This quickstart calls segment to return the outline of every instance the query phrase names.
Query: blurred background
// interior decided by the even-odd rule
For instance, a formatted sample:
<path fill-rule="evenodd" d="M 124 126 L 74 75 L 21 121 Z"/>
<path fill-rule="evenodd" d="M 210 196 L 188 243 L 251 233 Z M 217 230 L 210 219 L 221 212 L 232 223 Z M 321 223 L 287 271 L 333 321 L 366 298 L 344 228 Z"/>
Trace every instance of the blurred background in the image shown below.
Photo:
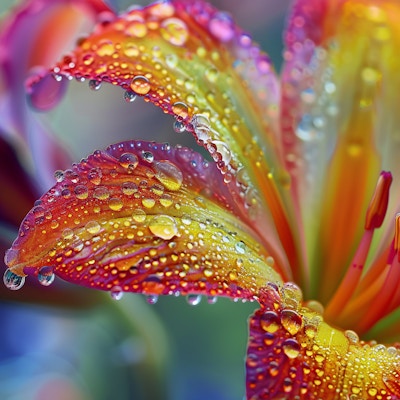
<path fill-rule="evenodd" d="M 142 295 L 127 294 L 119 301 L 112 300 L 108 294 L 79 288 L 57 281 L 50 287 L 39 287 L 33 282 L 27 282 L 20 291 L 10 292 L 1 285 L 0 292 L 1 343 L 0 350 L 0 398 L 4 400 L 126 400 L 130 399 L 147 400 L 220 400 L 243 399 L 245 388 L 244 360 L 247 338 L 247 320 L 256 305 L 237 303 L 222 298 L 212 305 L 205 299 L 196 307 L 188 305 L 185 298 L 161 297 L 155 305 L 148 304 Z M 113 142 L 137 138 L 196 146 L 189 135 L 175 133 L 172 128 L 173 118 L 138 98 L 134 103 L 125 103 L 121 89 L 105 85 L 97 92 L 89 90 L 87 84 L 72 81 L 67 94 L 60 105 L 49 112 L 36 115 L 47 124 L 76 162 L 97 148 L 102 148 Z M 240 0 L 212 0 L 212 4 L 231 13 L 239 24 L 269 53 L 278 69 L 280 68 L 284 20 L 290 0 L 254 0 L 247 2 Z M 25 203 L 10 191 L 9 211 L 3 208 L 0 223 L 1 253 L 11 245 L 11 241 L 17 234 L 17 225 L 10 222 L 10 216 L 19 203 L 22 216 L 32 206 L 35 192 L 34 183 L 26 181 L 27 193 Z M 19 161 L 5 141 L 1 147 L 0 180 L 1 191 L 7 195 L 8 179 L 23 179 L 19 173 Z M 18 1 L 1 0 L 0 10 L 3 20 Z M 109 2 L 120 11 L 131 5 L 127 0 Z M 135 2 L 144 5 L 151 1 Z"/>

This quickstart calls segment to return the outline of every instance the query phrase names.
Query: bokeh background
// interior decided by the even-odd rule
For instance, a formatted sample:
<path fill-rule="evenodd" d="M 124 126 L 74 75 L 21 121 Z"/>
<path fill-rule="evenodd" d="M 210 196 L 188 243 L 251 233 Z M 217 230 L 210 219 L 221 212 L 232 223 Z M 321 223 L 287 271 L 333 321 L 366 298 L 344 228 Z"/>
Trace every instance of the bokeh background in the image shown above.
<path fill-rule="evenodd" d="M 119 301 L 112 300 L 108 294 L 80 288 L 58 281 L 49 288 L 39 287 L 33 282 L 28 282 L 19 292 L 11 292 L 1 286 L 0 293 L 0 400 L 170 400 L 224 400 L 243 399 L 245 388 L 244 360 L 247 338 L 247 319 L 255 308 L 254 304 L 235 303 L 226 299 L 219 299 L 216 304 L 210 305 L 205 298 L 198 306 L 189 306 L 185 298 L 161 297 L 155 305 L 148 304 L 142 295 L 127 294 Z M 177 134 L 172 130 L 173 119 L 140 99 L 128 104 L 124 101 L 122 89 L 105 85 L 97 92 L 88 89 L 87 83 L 71 82 L 67 94 L 60 105 L 51 111 L 37 116 L 45 121 L 70 153 L 73 160 L 78 161 L 84 156 L 113 142 L 137 138 L 196 146 L 189 134 Z M 253 36 L 270 55 L 279 70 L 281 61 L 283 27 L 290 0 L 212 0 L 212 4 L 231 13 L 239 24 Z M 18 228 L 0 220 L 1 252 L 9 246 Z M 17 1 L 1 0 L 0 11 L 4 19 Z M 121 10 L 132 4 L 125 0 L 110 2 L 115 7 Z M 7 182 L 3 179 L 0 190 L 7 192 Z M 13 158 L 10 150 L 0 156 Z M 139 1 L 143 6 L 151 1 Z"/>

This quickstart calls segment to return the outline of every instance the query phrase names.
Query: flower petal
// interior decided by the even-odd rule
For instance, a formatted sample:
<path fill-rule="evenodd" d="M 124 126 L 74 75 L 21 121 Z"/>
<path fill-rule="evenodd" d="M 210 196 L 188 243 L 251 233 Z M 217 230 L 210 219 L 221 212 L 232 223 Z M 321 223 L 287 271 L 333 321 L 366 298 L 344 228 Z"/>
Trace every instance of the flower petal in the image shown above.
<path fill-rule="evenodd" d="M 262 238 L 276 234 L 271 223 L 271 215 L 282 244 L 276 241 L 275 247 L 280 250 L 282 245 L 287 255 L 280 251 L 282 260 L 287 256 L 296 276 L 301 262 L 296 236 L 297 225 L 294 221 L 287 176 L 282 166 L 279 143 L 277 139 L 277 124 L 279 91 L 276 77 L 269 60 L 244 32 L 235 26 L 230 16 L 201 1 L 174 1 L 155 4 L 142 9 L 133 9 L 107 24 L 100 25 L 73 53 L 65 57 L 53 70 L 56 74 L 90 79 L 96 82 L 104 81 L 120 86 L 126 90 L 125 98 L 139 95 L 159 106 L 166 112 L 175 115 L 181 125 L 194 134 L 199 143 L 207 149 L 216 162 L 230 189 L 235 194 L 238 207 L 245 211 Z M 286 261 L 286 277 L 291 274 Z"/>
<path fill-rule="evenodd" d="M 6 264 L 16 275 L 35 274 L 40 280 L 55 273 L 68 281 L 103 290 L 140 292 L 151 294 L 193 293 L 251 298 L 268 279 L 279 283 L 280 277 L 271 266 L 274 260 L 257 243 L 248 229 L 228 210 L 232 199 L 215 168 L 202 159 L 200 155 L 186 148 L 172 148 L 168 145 L 145 142 L 124 142 L 95 153 L 63 173 L 57 172 L 56 177 L 59 182 L 37 202 L 22 223 L 18 237 L 6 255 Z"/>
<path fill-rule="evenodd" d="M 261 309 L 255 312 L 250 321 L 250 338 L 247 356 L 247 396 L 248 400 L 275 399 L 321 399 L 326 400 L 356 398 L 366 399 L 379 398 L 388 400 L 400 399 L 399 377 L 400 373 L 400 349 L 361 341 L 353 331 L 343 332 L 331 327 L 323 321 L 322 315 L 318 311 L 302 306 L 300 289 L 289 283 L 279 289 L 274 285 L 268 286 L 260 292 Z"/>
<path fill-rule="evenodd" d="M 72 47 L 78 35 L 92 27 L 96 17 L 103 13 L 112 11 L 100 0 L 43 0 L 27 0 L 14 9 L 13 13 L 3 19 L 0 28 L 0 122 L 1 134 L 11 138 L 15 148 L 19 153 L 21 157 L 27 158 L 30 152 L 36 168 L 34 172 L 37 176 L 39 182 L 44 182 L 43 191 L 48 185 L 51 177 L 48 172 L 65 166 L 70 161 L 66 151 L 53 139 L 49 130 L 34 114 L 28 105 L 25 82 L 29 75 L 35 73 L 42 68 L 48 69 L 63 53 Z M 48 80 L 42 86 L 42 96 L 28 96 L 29 103 L 42 111 L 48 109 L 58 103 L 66 89 L 65 85 L 52 85 L 52 80 Z M 47 152 L 52 157 L 43 157 L 43 151 Z"/>
<path fill-rule="evenodd" d="M 397 21 L 400 11 L 399 3 L 395 1 L 337 0 L 312 1 L 298 0 L 295 5 L 286 39 L 288 48 L 284 73 L 283 106 L 285 153 L 292 155 L 287 164 L 300 195 L 303 218 L 307 223 L 306 231 L 309 254 L 314 254 L 312 261 L 313 276 L 320 276 L 320 282 L 315 278 L 314 295 L 325 301 L 329 298 L 351 259 L 357 242 L 361 237 L 367 203 L 373 192 L 373 185 L 381 169 L 394 170 L 398 168 L 398 136 L 399 126 L 396 98 L 400 84 L 400 79 L 397 72 L 400 66 L 395 54 L 399 45 L 400 38 Z M 398 194 L 400 184 L 395 176 L 393 188 Z M 383 232 L 394 225 L 392 220 L 383 226 Z M 397 205 L 390 203 L 388 212 L 392 214 Z M 289 163 L 295 159 L 302 163 Z M 324 275 L 320 273 L 322 264 Z"/>

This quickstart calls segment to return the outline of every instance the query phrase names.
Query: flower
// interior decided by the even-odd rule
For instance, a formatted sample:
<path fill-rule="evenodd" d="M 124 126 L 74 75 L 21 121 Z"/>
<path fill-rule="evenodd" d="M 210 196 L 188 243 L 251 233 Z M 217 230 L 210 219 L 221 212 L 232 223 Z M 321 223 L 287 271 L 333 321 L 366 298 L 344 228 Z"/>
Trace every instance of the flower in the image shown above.
<path fill-rule="evenodd" d="M 398 61 L 394 56 L 398 39 L 396 19 L 400 11 L 396 1 L 341 0 L 298 0 L 294 5 L 286 36 L 285 65 L 279 82 L 268 58 L 234 22 L 230 16 L 201 1 L 175 1 L 134 9 L 100 22 L 92 33 L 50 70 L 59 82 L 74 77 L 97 89 L 103 81 L 122 87 L 128 103 L 138 95 L 176 117 L 175 130 L 191 132 L 199 143 L 210 153 L 211 162 L 188 148 L 143 141 L 126 141 L 94 153 L 56 176 L 57 184 L 42 196 L 21 224 L 19 235 L 6 255 L 5 283 L 14 290 L 22 286 L 26 275 L 33 275 L 46 286 L 57 276 L 74 283 L 111 292 L 115 298 L 128 291 L 150 295 L 188 295 L 193 304 L 200 295 L 229 297 L 259 302 L 260 307 L 250 319 L 250 335 L 246 362 L 248 399 L 284 398 L 297 399 L 400 398 L 400 345 L 385 346 L 367 339 L 399 340 L 399 219 L 397 203 L 389 202 L 390 185 L 397 193 L 399 185 L 396 175 L 397 115 L 392 112 L 396 99 Z M 34 99 L 46 98 L 49 75 L 43 71 L 29 79 L 28 86 Z"/>

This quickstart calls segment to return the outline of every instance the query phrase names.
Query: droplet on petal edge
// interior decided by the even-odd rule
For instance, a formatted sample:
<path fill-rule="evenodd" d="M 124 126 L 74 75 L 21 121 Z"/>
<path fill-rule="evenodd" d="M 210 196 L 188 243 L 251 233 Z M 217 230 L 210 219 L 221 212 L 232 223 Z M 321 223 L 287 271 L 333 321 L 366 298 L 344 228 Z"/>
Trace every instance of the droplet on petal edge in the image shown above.
<path fill-rule="evenodd" d="M 3 281 L 6 287 L 11 290 L 19 290 L 23 286 L 25 282 L 25 278 L 24 276 L 20 276 L 14 273 L 9 269 L 7 269 L 4 274 L 3 277 Z"/>
<path fill-rule="evenodd" d="M 259 299 L 261 308 L 254 313 L 250 320 L 250 336 L 246 360 L 247 382 L 247 398 L 260 400 L 273 398 L 336 399 L 339 392 L 341 399 L 371 399 L 371 393 L 381 393 L 381 399 L 390 400 L 400 398 L 400 389 L 398 383 L 400 372 L 400 348 L 390 347 L 361 341 L 355 333 L 350 331 L 343 332 L 331 327 L 325 323 L 321 314 L 303 306 L 299 298 L 297 290 L 293 292 L 293 283 L 284 296 L 287 283 L 280 287 L 270 283 L 260 291 Z M 286 303 L 292 304 L 290 308 L 286 308 L 284 299 L 286 295 Z"/>
<path fill-rule="evenodd" d="M 150 142 L 133 141 L 114 144 L 103 151 L 97 151 L 65 171 L 55 173 L 56 185 L 38 200 L 21 224 L 19 235 L 6 255 L 5 262 L 14 274 L 35 275 L 42 285 L 51 285 L 55 275 L 73 283 L 110 292 L 112 297 L 118 299 L 123 292 L 138 292 L 147 295 L 189 295 L 189 303 L 196 304 L 202 295 L 252 299 L 266 280 L 282 281 L 271 265 L 270 256 L 247 231 L 230 211 L 231 195 L 222 181 L 223 177 L 197 153 L 186 148 Z M 21 283 L 17 275 L 11 275 L 5 282 L 9 287 L 21 287 Z"/>

